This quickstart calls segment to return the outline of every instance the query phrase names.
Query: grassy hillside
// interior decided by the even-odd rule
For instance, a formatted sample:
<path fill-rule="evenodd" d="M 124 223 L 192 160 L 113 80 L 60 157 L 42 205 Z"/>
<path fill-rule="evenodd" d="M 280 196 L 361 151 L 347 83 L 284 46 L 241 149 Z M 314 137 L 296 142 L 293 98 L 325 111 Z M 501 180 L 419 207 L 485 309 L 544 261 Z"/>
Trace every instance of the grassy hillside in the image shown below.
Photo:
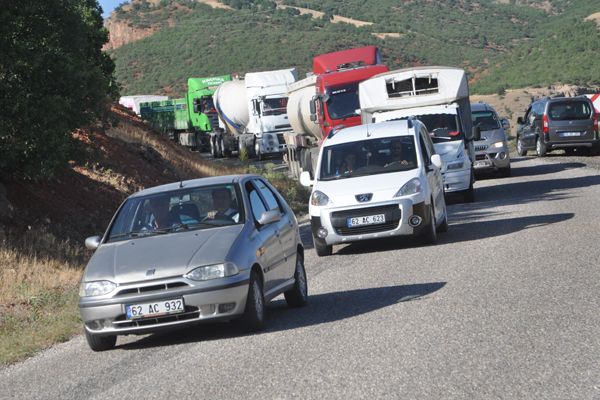
<path fill-rule="evenodd" d="M 223 0 L 232 9 L 215 9 L 191 0 L 163 1 L 151 3 L 136 0 L 133 7 L 120 10 L 112 17 L 136 26 L 162 26 L 153 36 L 124 46 L 112 52 L 117 67 L 116 72 L 123 94 L 146 93 L 164 93 L 175 95 L 184 92 L 186 77 L 281 68 L 297 66 L 302 74 L 310 68 L 312 57 L 319 53 L 370 44 L 378 45 L 382 50 L 385 62 L 392 68 L 426 64 L 443 64 L 463 67 L 470 71 L 474 90 L 483 93 L 500 91 L 505 88 L 547 84 L 557 81 L 577 84 L 600 83 L 600 69 L 588 68 L 586 60 L 598 54 L 598 32 L 595 23 L 583 20 L 588 15 L 600 10 L 600 1 L 501 1 L 483 0 L 471 2 L 461 0 L 405 2 L 390 0 L 318 0 L 288 0 L 276 3 L 271 1 Z M 372 24 L 359 27 L 344 23 L 333 23 L 330 19 L 335 15 L 358 19 Z M 296 8 L 281 9 L 282 5 L 308 8 L 326 13 L 322 19 L 301 14 Z"/>

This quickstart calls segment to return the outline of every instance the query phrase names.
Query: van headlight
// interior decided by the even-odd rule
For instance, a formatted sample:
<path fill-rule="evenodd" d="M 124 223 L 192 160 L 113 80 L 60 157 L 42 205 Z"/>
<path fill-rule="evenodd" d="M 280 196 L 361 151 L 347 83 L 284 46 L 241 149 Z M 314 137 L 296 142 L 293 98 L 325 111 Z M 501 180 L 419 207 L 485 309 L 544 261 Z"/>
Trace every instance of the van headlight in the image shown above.
<path fill-rule="evenodd" d="M 110 281 L 103 280 L 101 281 L 81 282 L 79 290 L 79 297 L 90 297 L 106 295 L 116 289 L 117 285 Z"/>
<path fill-rule="evenodd" d="M 416 194 L 421 192 L 421 181 L 417 178 L 413 178 L 401 187 L 399 191 L 394 195 L 394 197 L 398 197 Z"/>
<path fill-rule="evenodd" d="M 239 274 L 239 269 L 235 264 L 228 262 L 225 263 L 205 266 L 198 267 L 184 275 L 185 278 L 196 281 L 203 281 L 227 277 Z"/>
<path fill-rule="evenodd" d="M 447 170 L 457 170 L 462 169 L 464 165 L 464 161 L 460 160 L 462 161 L 457 161 L 451 162 L 447 164 Z"/>
<path fill-rule="evenodd" d="M 310 198 L 311 205 L 316 206 L 324 206 L 330 203 L 330 200 L 328 196 L 322 192 L 317 190 L 315 190 L 311 195 L 311 200 Z"/>

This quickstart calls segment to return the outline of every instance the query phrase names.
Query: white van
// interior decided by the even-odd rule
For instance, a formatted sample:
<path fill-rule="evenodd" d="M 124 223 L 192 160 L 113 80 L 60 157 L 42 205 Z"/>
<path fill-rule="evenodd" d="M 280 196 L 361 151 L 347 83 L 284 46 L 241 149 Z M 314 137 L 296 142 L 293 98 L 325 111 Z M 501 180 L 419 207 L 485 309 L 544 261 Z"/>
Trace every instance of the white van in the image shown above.
<path fill-rule="evenodd" d="M 314 245 L 318 256 L 330 255 L 334 244 L 403 235 L 420 236 L 425 243 L 434 243 L 437 239 L 437 233 L 448 230 L 447 215 L 441 171 L 442 163 L 441 157 L 436 153 L 428 131 L 420 121 L 410 118 L 405 120 L 363 125 L 340 130 L 329 135 L 321 145 L 314 182 L 307 171 L 302 173 L 300 179 L 303 185 L 312 187 L 309 209 Z"/>

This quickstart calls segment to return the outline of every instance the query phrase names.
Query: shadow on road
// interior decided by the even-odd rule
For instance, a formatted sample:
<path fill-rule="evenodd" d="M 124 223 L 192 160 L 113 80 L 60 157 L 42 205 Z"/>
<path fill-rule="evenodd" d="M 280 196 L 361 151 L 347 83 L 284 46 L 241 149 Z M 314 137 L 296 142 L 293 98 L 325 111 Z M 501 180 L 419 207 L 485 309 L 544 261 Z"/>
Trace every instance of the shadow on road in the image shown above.
<path fill-rule="evenodd" d="M 292 309 L 287 306 L 284 300 L 277 300 L 269 303 L 267 328 L 263 333 L 283 331 L 338 321 L 368 313 L 395 304 L 419 299 L 439 290 L 445 286 L 445 281 L 417 284 L 392 286 L 309 295 L 309 302 L 305 307 Z M 225 324 L 206 324 L 174 331 L 147 336 L 137 341 L 118 346 L 125 350 L 133 350 L 212 340 L 216 340 L 244 336 L 243 327 L 236 322 Z"/>

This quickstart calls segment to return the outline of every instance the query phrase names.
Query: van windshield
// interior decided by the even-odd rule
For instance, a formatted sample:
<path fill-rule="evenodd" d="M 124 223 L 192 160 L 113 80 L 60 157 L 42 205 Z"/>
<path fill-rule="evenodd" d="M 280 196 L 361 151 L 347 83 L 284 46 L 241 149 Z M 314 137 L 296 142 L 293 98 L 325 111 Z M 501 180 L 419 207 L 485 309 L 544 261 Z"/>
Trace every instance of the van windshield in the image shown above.
<path fill-rule="evenodd" d="M 418 167 L 415 147 L 414 136 L 400 136 L 365 140 L 324 147 L 322 155 L 319 180 L 323 181 L 402 171 L 414 169 Z"/>
<path fill-rule="evenodd" d="M 561 121 L 564 120 L 581 120 L 590 119 L 592 116 L 592 109 L 590 105 L 587 101 L 569 101 L 565 102 L 554 102 L 550 104 L 548 111 L 548 115 L 551 120 Z"/>
<path fill-rule="evenodd" d="M 473 127 L 480 127 L 481 131 L 500 129 L 501 127 L 496 115 L 496 114 L 490 111 L 483 111 L 479 112 L 472 112 Z"/>

